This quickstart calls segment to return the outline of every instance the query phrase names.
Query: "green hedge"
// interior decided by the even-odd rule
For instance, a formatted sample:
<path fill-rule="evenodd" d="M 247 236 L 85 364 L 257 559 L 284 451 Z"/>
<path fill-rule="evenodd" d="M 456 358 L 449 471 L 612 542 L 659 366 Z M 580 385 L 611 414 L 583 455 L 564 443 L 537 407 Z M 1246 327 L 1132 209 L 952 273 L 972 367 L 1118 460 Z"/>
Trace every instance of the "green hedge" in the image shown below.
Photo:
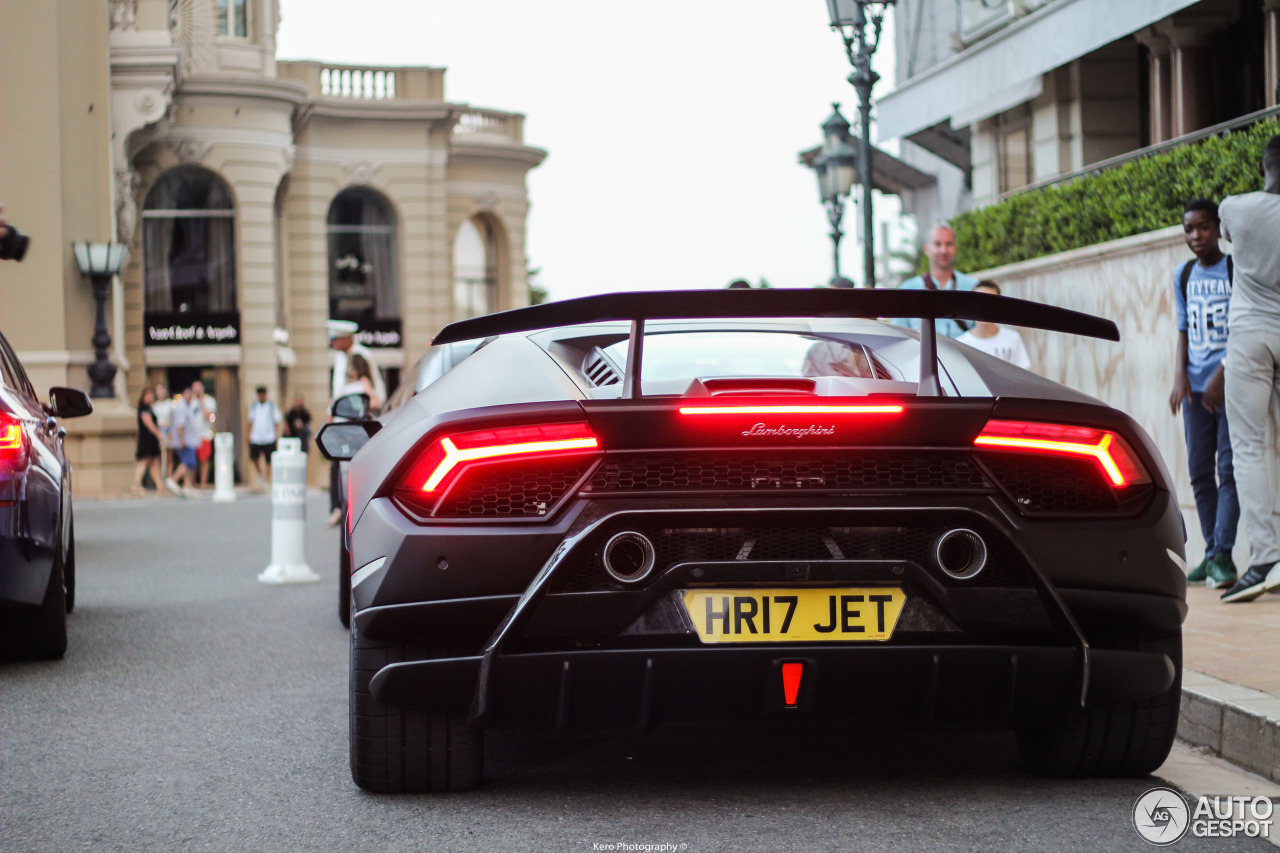
<path fill-rule="evenodd" d="M 1180 147 L 1060 184 L 1018 195 L 997 204 L 961 214 L 953 222 L 959 248 L 956 263 L 957 269 L 978 271 L 1179 224 L 1185 203 L 1202 196 L 1219 202 L 1224 196 L 1262 189 L 1258 167 L 1266 141 L 1280 132 L 1280 120 L 1271 119 L 1231 133 Z"/>

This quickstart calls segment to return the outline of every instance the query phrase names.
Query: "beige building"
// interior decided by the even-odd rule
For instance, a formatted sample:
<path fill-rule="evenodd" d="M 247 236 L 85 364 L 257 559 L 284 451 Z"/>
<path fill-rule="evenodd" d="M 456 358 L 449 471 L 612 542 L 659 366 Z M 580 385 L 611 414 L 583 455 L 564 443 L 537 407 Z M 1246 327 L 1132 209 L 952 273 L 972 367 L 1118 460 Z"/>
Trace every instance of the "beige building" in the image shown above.
<path fill-rule="evenodd" d="M 936 179 L 936 183 L 904 193 L 904 208 L 924 224 L 950 218 L 960 211 L 995 203 L 1014 194 L 1075 175 L 1144 150 L 1177 144 L 1205 129 L 1275 113 L 1280 85 L 1280 0 L 899 0 L 895 7 L 896 86 L 877 92 L 877 131 L 879 140 L 900 139 L 902 159 Z"/>
<path fill-rule="evenodd" d="M 164 381 L 173 390 L 200 378 L 219 400 L 219 429 L 235 433 L 243 468 L 244 413 L 258 384 L 286 409 L 298 393 L 320 418 L 329 394 L 331 357 L 323 328 L 327 317 L 355 320 L 391 385 L 427 347 L 434 332 L 451 320 L 526 303 L 525 225 L 529 204 L 525 176 L 546 154 L 523 143 L 522 115 L 474 108 L 445 99 L 444 69 L 427 67 L 361 68 L 275 59 L 278 0 L 0 0 L 0 90 L 0 196 L 10 220 L 33 238 L 25 262 L 0 264 L 0 327 L 19 353 L 37 387 L 89 385 L 85 369 L 93 359 L 94 300 L 71 255 L 71 241 L 118 241 L 129 245 L 128 263 L 114 284 L 107 315 L 117 399 L 99 401 L 95 416 L 69 425 L 79 492 L 127 486 L 134 443 L 134 403 L 143 385 Z"/>

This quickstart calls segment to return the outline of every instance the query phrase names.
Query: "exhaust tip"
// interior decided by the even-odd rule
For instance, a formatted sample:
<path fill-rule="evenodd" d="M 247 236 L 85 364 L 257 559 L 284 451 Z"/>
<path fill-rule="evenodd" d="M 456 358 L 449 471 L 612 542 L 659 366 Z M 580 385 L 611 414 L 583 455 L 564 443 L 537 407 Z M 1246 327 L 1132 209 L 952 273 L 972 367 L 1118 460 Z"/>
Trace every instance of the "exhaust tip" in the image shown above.
<path fill-rule="evenodd" d="M 655 549 L 648 537 L 636 531 L 623 531 L 615 534 L 607 540 L 601 551 L 601 563 L 606 573 L 616 581 L 626 584 L 633 584 L 644 580 L 654 568 L 656 557 Z"/>
<path fill-rule="evenodd" d="M 984 540 L 975 532 L 968 529 L 955 529 L 942 534 L 936 541 L 934 547 L 934 562 L 946 574 L 958 580 L 971 579 L 980 573 L 986 565 L 988 552 Z"/>

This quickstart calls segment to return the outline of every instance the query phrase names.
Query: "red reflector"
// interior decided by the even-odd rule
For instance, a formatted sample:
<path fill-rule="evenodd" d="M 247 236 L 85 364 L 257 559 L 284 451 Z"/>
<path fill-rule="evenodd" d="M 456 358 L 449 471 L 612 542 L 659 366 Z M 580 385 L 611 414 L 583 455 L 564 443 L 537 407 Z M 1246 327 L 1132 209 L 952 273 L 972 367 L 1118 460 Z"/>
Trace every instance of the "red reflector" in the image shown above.
<path fill-rule="evenodd" d="M 843 406 L 827 405 L 757 405 L 753 406 L 692 406 L 680 407 L 679 412 L 683 415 L 727 414 L 732 415 L 756 414 L 894 414 L 903 412 L 903 405 L 847 405 Z"/>
<path fill-rule="evenodd" d="M 974 442 L 975 446 L 999 450 L 1018 451 L 1094 459 L 1110 483 L 1118 488 L 1151 480 L 1124 439 L 1110 431 L 1086 427 L 1047 423 L 993 420 L 988 422 Z"/>
<path fill-rule="evenodd" d="M 798 693 L 802 677 L 804 664 L 800 662 L 784 662 L 781 667 L 785 703 L 789 708 L 797 705 Z"/>

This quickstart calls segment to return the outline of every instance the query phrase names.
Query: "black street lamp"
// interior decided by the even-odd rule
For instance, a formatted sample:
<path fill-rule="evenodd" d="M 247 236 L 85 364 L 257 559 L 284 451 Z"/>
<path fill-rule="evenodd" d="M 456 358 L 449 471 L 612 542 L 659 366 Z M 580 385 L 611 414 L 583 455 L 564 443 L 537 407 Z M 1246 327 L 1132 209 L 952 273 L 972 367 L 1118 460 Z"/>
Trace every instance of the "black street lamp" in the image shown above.
<path fill-rule="evenodd" d="M 839 104 L 833 104 L 833 113 L 823 124 L 824 141 L 821 151 L 812 163 L 819 185 L 820 197 L 825 207 L 832 230 L 830 235 L 833 242 L 833 276 L 830 282 L 831 287 L 848 287 L 850 283 L 840 274 L 839 247 L 842 236 L 841 224 L 844 210 L 844 201 L 853 186 L 856 174 L 857 152 L 849 143 L 849 124 L 839 111 Z"/>
<path fill-rule="evenodd" d="M 95 327 L 92 342 L 95 353 L 95 361 L 86 369 L 91 381 L 90 398 L 114 398 L 113 382 L 117 369 L 107 358 L 111 340 L 106 321 L 106 302 L 112 279 L 122 268 L 127 251 L 127 245 L 116 243 L 91 243 L 87 242 L 71 244 L 81 274 L 91 279 L 96 306 Z"/>
<path fill-rule="evenodd" d="M 871 61 L 879 43 L 884 17 L 897 0 L 827 0 L 831 27 L 841 32 L 849 60 L 854 70 L 848 79 L 857 91 L 860 99 L 859 119 L 861 135 L 861 144 L 858 151 L 858 167 L 863 196 L 864 286 L 875 287 L 874 232 L 872 200 L 871 149 L 870 133 L 872 88 L 880 77 L 872 68 Z M 868 39 L 867 24 L 872 26 L 872 34 Z"/>

